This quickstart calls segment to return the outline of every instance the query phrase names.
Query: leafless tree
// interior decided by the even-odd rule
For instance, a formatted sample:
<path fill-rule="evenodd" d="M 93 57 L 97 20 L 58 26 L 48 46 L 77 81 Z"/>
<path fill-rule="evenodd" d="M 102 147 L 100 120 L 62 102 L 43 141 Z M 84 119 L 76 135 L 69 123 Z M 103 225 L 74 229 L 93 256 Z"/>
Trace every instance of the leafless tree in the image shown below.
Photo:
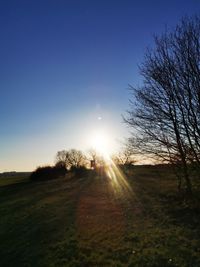
<path fill-rule="evenodd" d="M 89 159 L 90 160 L 92 160 L 97 161 L 99 157 L 99 156 L 96 150 L 92 148 L 88 151 Z"/>
<path fill-rule="evenodd" d="M 132 147 L 129 143 L 126 143 L 121 150 L 121 151 L 116 154 L 112 157 L 114 162 L 118 165 L 133 165 L 136 161 L 134 153 Z"/>
<path fill-rule="evenodd" d="M 60 150 L 62 151 L 58 151 L 55 158 L 55 164 L 62 165 L 66 167 L 67 168 L 68 168 L 67 164 L 68 158 L 68 151 L 64 150 Z"/>
<path fill-rule="evenodd" d="M 134 135 L 130 140 L 131 144 L 141 153 L 152 155 L 157 159 L 172 163 L 175 167 L 180 166 L 181 174 L 184 179 L 187 192 L 191 193 L 192 188 L 189 167 L 192 166 L 200 166 L 200 20 L 197 16 L 193 18 L 184 18 L 173 31 L 166 31 L 161 37 L 155 37 L 155 48 L 147 50 L 144 61 L 140 68 L 140 71 L 143 78 L 143 86 L 136 88 L 130 87 L 133 94 L 131 101 L 131 107 L 125 120 L 133 129 Z M 180 177 L 180 187 L 182 181 Z"/>
<path fill-rule="evenodd" d="M 82 151 L 74 149 L 70 149 L 72 150 L 66 150 L 58 151 L 56 155 L 56 163 L 61 163 L 65 164 L 65 165 L 67 169 L 71 169 L 73 167 L 77 168 L 85 165 L 85 156 L 82 152 Z"/>
<path fill-rule="evenodd" d="M 103 163 L 104 161 L 102 157 L 95 149 L 91 148 L 88 152 L 88 156 L 89 156 L 88 158 L 90 162 L 91 160 L 95 162 L 95 166 L 98 167 L 103 165 L 105 163 Z"/>

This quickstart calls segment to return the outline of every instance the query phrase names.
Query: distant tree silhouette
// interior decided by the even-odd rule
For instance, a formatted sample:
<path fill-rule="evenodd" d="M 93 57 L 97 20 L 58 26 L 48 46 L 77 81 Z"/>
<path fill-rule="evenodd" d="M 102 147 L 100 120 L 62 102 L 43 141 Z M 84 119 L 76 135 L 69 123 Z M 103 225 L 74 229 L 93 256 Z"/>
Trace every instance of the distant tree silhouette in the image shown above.
<path fill-rule="evenodd" d="M 74 149 L 70 149 L 72 150 L 66 150 L 58 151 L 56 155 L 56 164 L 59 164 L 57 163 L 64 165 L 67 169 L 78 168 L 85 165 L 85 160 L 86 160 L 85 156 L 82 151 Z"/>
<path fill-rule="evenodd" d="M 184 184 L 188 193 L 191 193 L 192 187 L 190 173 L 190 166 L 195 166 L 199 168 L 200 164 L 200 20 L 197 16 L 192 18 L 184 18 L 177 26 L 174 31 L 167 31 L 159 37 L 155 37 L 155 48 L 147 50 L 144 61 L 140 68 L 140 71 L 143 78 L 143 83 L 141 87 L 134 88 L 130 85 L 133 95 L 131 102 L 131 107 L 125 120 L 127 124 L 133 128 L 134 135 L 130 140 L 131 145 L 139 152 L 144 154 L 148 154 L 159 160 L 172 163 L 178 169 L 179 179 L 179 189 L 182 185 L 182 176 L 184 179 Z"/>
<path fill-rule="evenodd" d="M 135 161 L 136 162 L 134 154 L 134 150 L 133 150 L 131 145 L 130 145 L 128 141 L 119 152 L 112 157 L 113 161 L 118 165 L 125 166 L 129 166 L 134 165 Z"/>
<path fill-rule="evenodd" d="M 92 148 L 88 151 L 88 159 L 90 162 L 93 161 L 95 165 L 95 168 L 97 168 L 102 165 L 103 165 L 103 159 L 101 155 L 97 152 L 98 151 Z"/>
<path fill-rule="evenodd" d="M 56 164 L 64 165 L 67 169 L 68 168 L 67 164 L 68 160 L 68 151 L 64 150 L 60 151 L 58 151 L 56 155 L 56 159 L 55 160 Z"/>

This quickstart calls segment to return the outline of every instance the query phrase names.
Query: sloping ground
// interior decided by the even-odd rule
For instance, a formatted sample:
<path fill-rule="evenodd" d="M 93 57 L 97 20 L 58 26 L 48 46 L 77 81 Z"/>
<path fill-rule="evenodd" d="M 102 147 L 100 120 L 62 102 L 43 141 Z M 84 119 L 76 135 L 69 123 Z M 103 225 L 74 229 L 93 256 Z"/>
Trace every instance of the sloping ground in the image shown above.
<path fill-rule="evenodd" d="M 77 208 L 76 219 L 76 224 L 78 233 L 80 237 L 79 241 L 80 241 L 79 245 L 82 247 L 90 247 L 94 250 L 95 249 L 103 249 L 111 247 L 113 243 L 115 247 L 120 247 L 126 228 L 126 223 L 122 208 L 113 193 L 107 178 L 105 177 L 97 177 L 91 185 L 84 191 L 80 200 Z"/>
<path fill-rule="evenodd" d="M 135 197 L 133 192 L 121 192 L 118 194 L 115 189 L 111 180 L 106 174 L 102 176 L 97 176 L 90 185 L 82 192 L 82 196 L 79 201 L 76 213 L 76 226 L 78 237 L 78 247 L 83 256 L 82 266 L 127 266 L 129 257 L 133 252 L 125 241 L 127 235 L 129 230 L 130 213 L 134 214 L 136 222 L 142 214 L 141 205 Z"/>
<path fill-rule="evenodd" d="M 200 216 L 199 201 L 190 202 L 184 202 L 175 197 L 176 189 L 173 175 L 166 169 L 136 167 L 128 173 L 129 181 L 107 175 L 98 176 L 93 174 L 81 179 L 67 178 L 36 183 L 26 182 L 0 187 L 0 266 L 28 266 L 51 267 L 63 266 L 76 267 L 144 267 L 173 267 L 177 266 L 184 267 L 200 267 L 200 235 L 199 224 Z"/>
<path fill-rule="evenodd" d="M 89 183 L 89 179 L 75 179 L 71 180 L 67 179 L 61 179 L 42 182 L 31 182 L 16 184 L 0 187 L 0 250 L 0 266 L 63 266 L 76 256 L 74 217 L 76 206 L 83 189 Z"/>

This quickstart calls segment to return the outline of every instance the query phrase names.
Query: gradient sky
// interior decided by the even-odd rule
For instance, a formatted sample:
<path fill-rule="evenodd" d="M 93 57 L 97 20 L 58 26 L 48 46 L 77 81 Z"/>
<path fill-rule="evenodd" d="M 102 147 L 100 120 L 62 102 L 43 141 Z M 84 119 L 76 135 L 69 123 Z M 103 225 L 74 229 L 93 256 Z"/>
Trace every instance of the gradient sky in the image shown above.
<path fill-rule="evenodd" d="M 23 0 L 0 0 L 0 7 L 0 164 L 0 171 L 21 170 L 32 170 L 39 165 L 52 164 L 57 150 L 76 148 L 86 150 L 90 147 L 88 141 L 95 129 L 105 129 L 116 143 L 128 135 L 128 128 L 123 124 L 121 115 L 128 109 L 128 100 L 130 96 L 127 88 L 129 83 L 137 86 L 141 81 L 138 70 L 138 66 L 142 61 L 146 47 L 153 45 L 153 35 L 162 33 L 166 26 L 174 27 L 182 16 L 200 14 L 200 1 L 196 0 L 177 1 L 173 0 L 165 1 L 157 0 L 119 1 L 53 0 Z M 102 119 L 98 120 L 101 115 Z"/>

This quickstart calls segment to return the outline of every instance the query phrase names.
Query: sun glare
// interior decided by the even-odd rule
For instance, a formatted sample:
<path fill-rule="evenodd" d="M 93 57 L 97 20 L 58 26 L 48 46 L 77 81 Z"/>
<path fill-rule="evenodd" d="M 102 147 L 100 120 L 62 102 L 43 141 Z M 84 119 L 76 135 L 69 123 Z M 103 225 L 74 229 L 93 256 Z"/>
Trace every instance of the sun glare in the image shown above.
<path fill-rule="evenodd" d="M 93 134 L 91 138 L 91 145 L 93 149 L 94 149 L 103 156 L 106 157 L 108 157 L 111 153 L 110 149 L 110 145 L 111 141 L 109 135 L 102 131 L 98 131 Z"/>
<path fill-rule="evenodd" d="M 110 132 L 109 133 L 105 131 L 99 129 L 93 132 L 92 132 L 90 136 L 88 136 L 90 147 L 91 147 L 103 157 L 104 161 L 103 165 L 101 166 L 100 170 L 104 170 L 104 174 L 109 178 L 110 184 L 117 195 L 120 196 L 124 197 L 125 194 L 127 199 L 131 196 L 132 192 L 131 188 L 125 175 L 120 168 L 116 165 L 111 156 L 113 152 L 114 145 L 112 136 Z"/>

